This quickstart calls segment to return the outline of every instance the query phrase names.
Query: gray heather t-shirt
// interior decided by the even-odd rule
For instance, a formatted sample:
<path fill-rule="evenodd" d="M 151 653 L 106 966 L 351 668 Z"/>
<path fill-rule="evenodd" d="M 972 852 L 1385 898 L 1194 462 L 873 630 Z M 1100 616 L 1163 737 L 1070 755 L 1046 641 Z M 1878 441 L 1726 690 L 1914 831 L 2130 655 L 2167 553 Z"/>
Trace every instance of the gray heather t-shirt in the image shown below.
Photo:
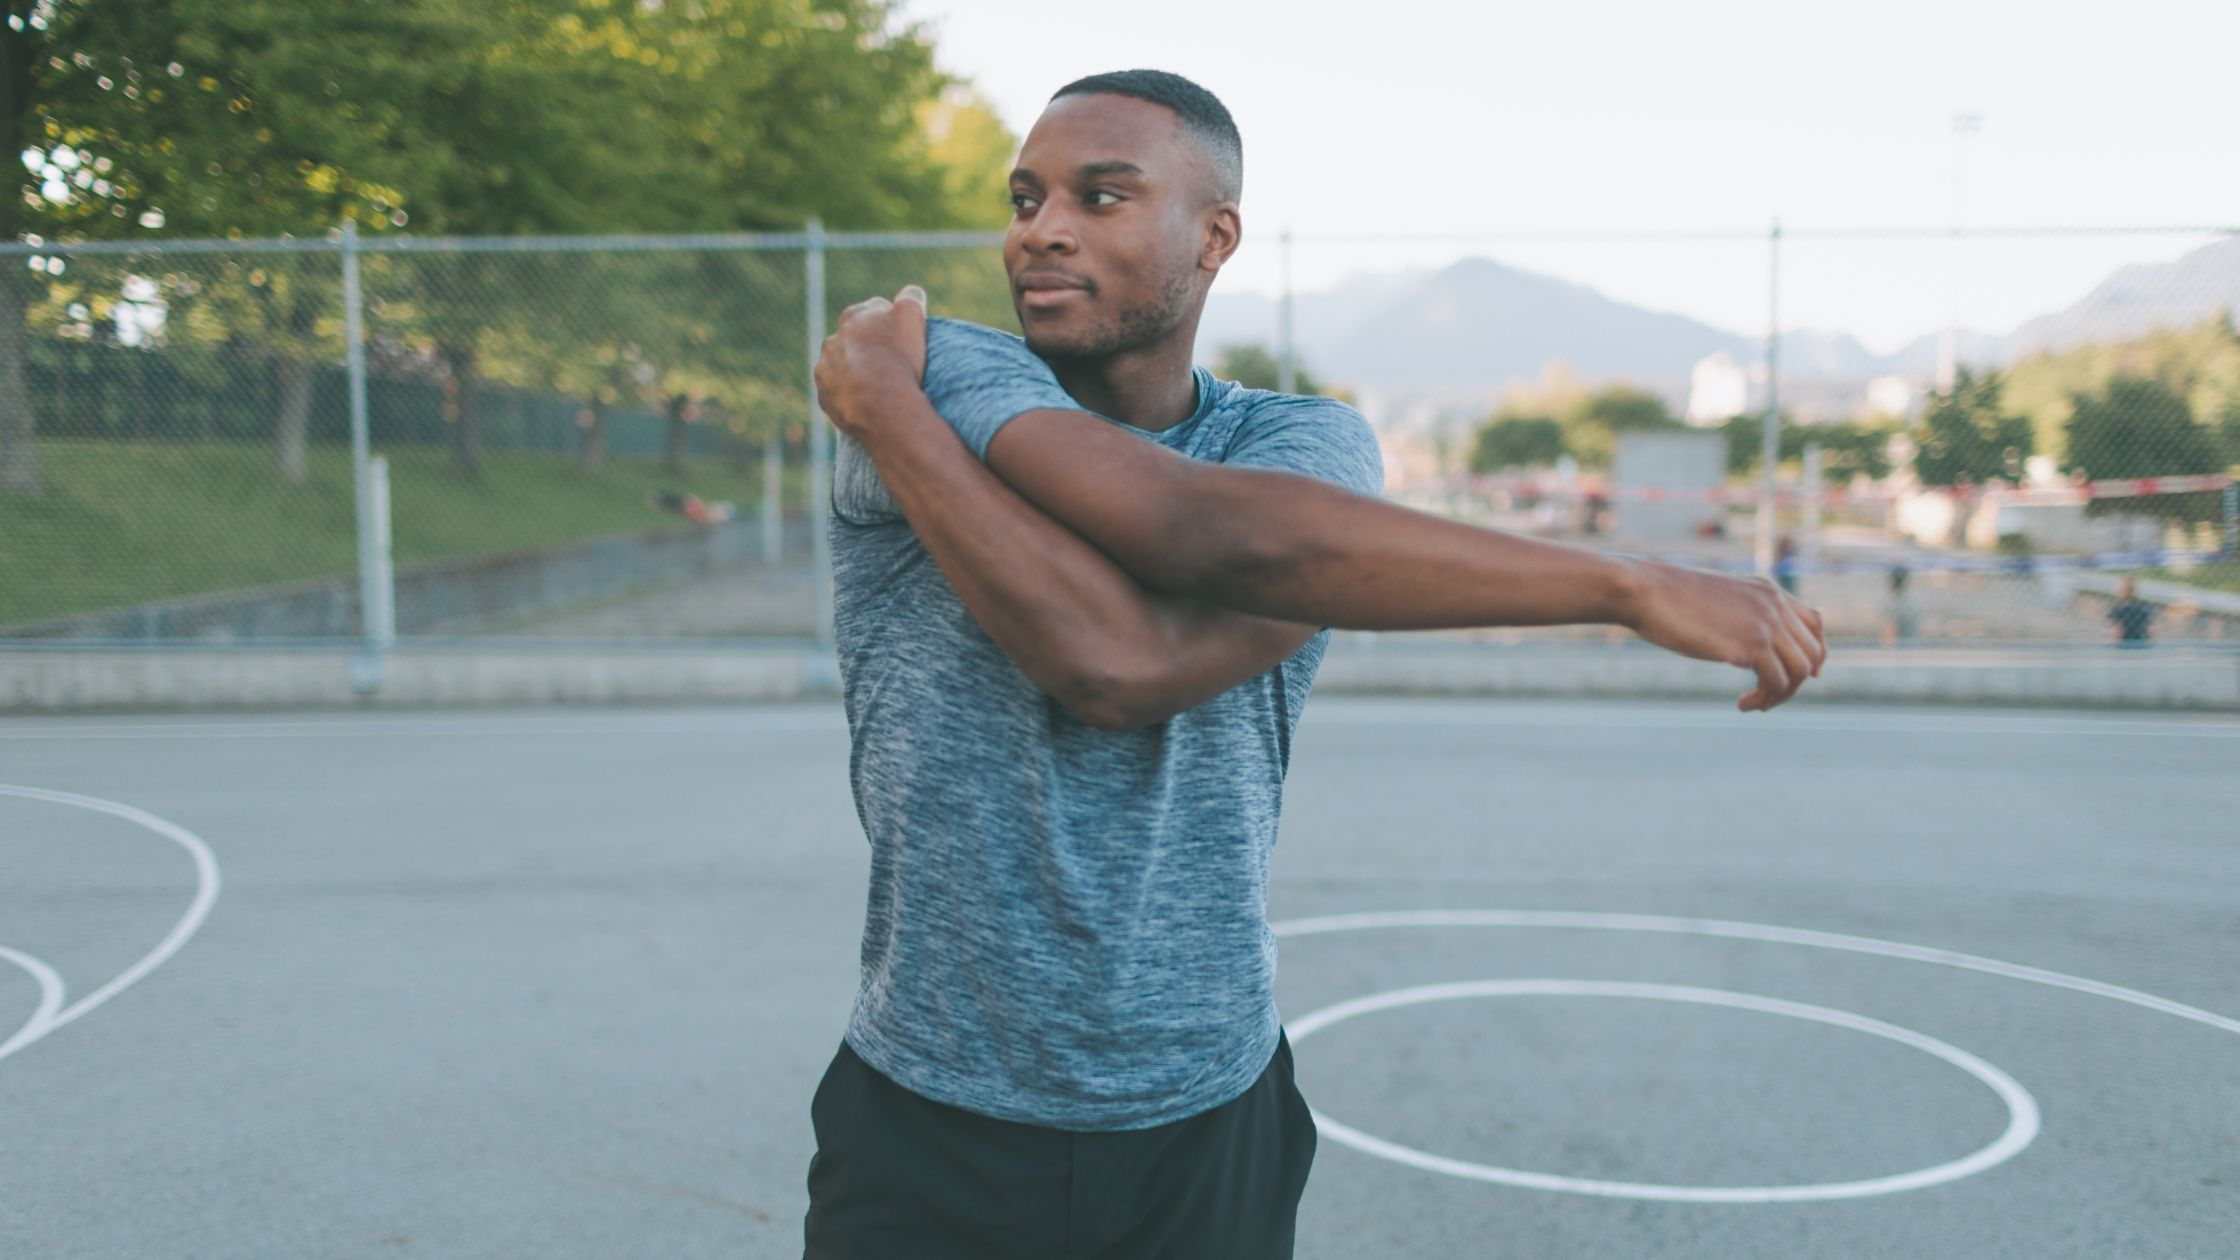
<path fill-rule="evenodd" d="M 1117 732 L 1090 727 L 1033 685 L 982 631 L 896 508 L 862 448 L 840 439 L 832 501 L 836 624 L 855 802 L 872 851 L 860 987 L 845 1039 L 867 1064 L 920 1095 L 999 1119 L 1079 1131 L 1139 1129 L 1191 1116 L 1241 1095 L 1272 1058 L 1281 1029 L 1272 994 L 1277 950 L 1265 918 L 1269 866 L 1292 735 L 1329 637 L 1326 629 L 1269 672 L 1152 727 Z M 1123 428 L 1197 459 L 1281 469 L 1380 495 L 1383 464 L 1370 426 L 1345 404 L 1240 387 L 1199 368 L 1195 414 L 1163 433 Z M 977 455 L 1004 422 L 1028 409 L 1080 409 L 1020 338 L 975 325 L 935 319 L 928 328 L 927 395 Z"/>

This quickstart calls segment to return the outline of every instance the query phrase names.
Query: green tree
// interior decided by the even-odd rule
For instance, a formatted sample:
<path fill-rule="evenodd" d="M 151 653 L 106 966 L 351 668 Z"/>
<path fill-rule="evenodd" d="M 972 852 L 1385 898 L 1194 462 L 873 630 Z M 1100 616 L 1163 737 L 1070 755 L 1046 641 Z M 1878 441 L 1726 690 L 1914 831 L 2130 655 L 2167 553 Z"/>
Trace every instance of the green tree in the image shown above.
<path fill-rule="evenodd" d="M 1937 486 L 2019 479 L 2022 461 L 2034 452 L 2034 435 L 2029 418 L 2009 413 L 2002 405 L 2003 380 L 1997 372 L 1980 373 L 1962 366 L 1950 391 L 1932 393 L 1916 440 L 1915 471 L 1924 485 Z"/>
<path fill-rule="evenodd" d="M 2065 455 L 2061 446 L 2075 397 L 2100 391 L 2119 375 L 2157 378 L 2189 402 L 2197 418 L 2221 417 L 2240 405 L 2240 332 L 2229 309 L 2187 327 L 2156 329 L 2132 339 L 2083 345 L 2026 358 L 2006 370 L 2006 400 L 2013 411 L 2031 416 L 2040 450 Z"/>
<path fill-rule="evenodd" d="M 2093 480 L 2224 471 L 2227 461 L 2214 432 L 2197 421 L 2186 399 L 2168 384 L 2150 377 L 2121 375 L 2096 392 L 2074 396 L 2067 426 L 2067 471 Z M 2193 520 L 2215 519 L 2220 511 L 2217 491 L 2160 495 L 2123 500 L 2097 499 L 2089 506 L 2090 515 L 2152 507 L 2158 513 Z"/>
<path fill-rule="evenodd" d="M 1552 465 L 1565 453 L 1563 430 L 1559 421 L 1552 415 L 1495 414 L 1476 429 L 1468 459 L 1469 471 L 1483 475 L 1515 467 Z"/>
<path fill-rule="evenodd" d="M 1608 467 L 1614 458 L 1618 432 L 1683 430 L 1686 426 L 1672 416 L 1668 405 L 1661 397 L 1625 383 L 1615 383 L 1578 397 L 1559 414 L 1565 448 L 1584 465 Z"/>
<path fill-rule="evenodd" d="M 1784 414 L 1777 430 L 1777 461 L 1801 460 L 1806 445 L 1818 443 L 1823 453 L 1823 479 L 1842 483 L 1861 473 L 1878 480 L 1892 471 L 1887 452 L 1890 438 L 1900 432 L 1900 425 L 1886 420 L 1857 420 L 1800 426 Z M 1757 472 L 1762 454 L 1763 415 L 1753 414 L 1732 417 L 1720 427 L 1727 441 L 1727 470 L 1730 475 L 1748 475 Z"/>
<path fill-rule="evenodd" d="M 1215 376 L 1257 389 L 1274 390 L 1280 385 L 1280 363 L 1275 354 L 1260 343 L 1237 343 L 1224 346 L 1219 350 L 1213 369 Z M 1295 362 L 1293 393 L 1306 396 L 1325 396 L 1350 401 L 1350 393 L 1319 381 L 1304 364 Z"/>

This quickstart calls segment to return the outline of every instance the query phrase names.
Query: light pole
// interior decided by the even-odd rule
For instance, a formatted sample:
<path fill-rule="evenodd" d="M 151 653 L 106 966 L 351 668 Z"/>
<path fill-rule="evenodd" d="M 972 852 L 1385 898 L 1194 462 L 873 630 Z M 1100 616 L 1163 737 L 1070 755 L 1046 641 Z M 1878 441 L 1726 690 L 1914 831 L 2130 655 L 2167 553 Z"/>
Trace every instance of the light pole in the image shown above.
<path fill-rule="evenodd" d="M 1950 125 L 1952 138 L 1951 171 L 1951 232 L 1948 245 L 1948 266 L 1945 321 L 1939 345 L 1936 384 L 1938 391 L 1949 394 L 1955 384 L 1958 365 L 1958 303 L 1965 162 L 1967 138 L 1980 132 L 1983 120 L 1980 111 L 1960 110 L 1951 114 Z"/>

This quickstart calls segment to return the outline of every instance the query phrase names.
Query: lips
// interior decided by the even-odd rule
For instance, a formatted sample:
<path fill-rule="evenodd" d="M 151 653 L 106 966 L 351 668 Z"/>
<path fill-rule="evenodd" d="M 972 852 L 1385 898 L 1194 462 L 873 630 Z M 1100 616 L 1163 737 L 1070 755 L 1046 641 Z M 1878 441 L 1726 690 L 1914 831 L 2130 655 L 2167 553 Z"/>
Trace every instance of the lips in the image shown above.
<path fill-rule="evenodd" d="M 1051 294 L 1069 292 L 1088 292 L 1094 289 L 1088 280 L 1049 272 L 1030 272 L 1019 275 L 1014 281 L 1015 288 L 1022 294 Z"/>

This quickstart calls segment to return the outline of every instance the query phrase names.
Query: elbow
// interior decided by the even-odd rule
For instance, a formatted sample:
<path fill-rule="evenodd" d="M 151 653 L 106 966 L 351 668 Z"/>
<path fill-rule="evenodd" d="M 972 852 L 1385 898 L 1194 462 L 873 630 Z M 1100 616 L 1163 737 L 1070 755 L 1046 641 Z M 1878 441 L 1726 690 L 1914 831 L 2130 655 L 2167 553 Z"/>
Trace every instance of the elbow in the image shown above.
<path fill-rule="evenodd" d="M 1108 660 L 1083 662 L 1071 668 L 1050 695 L 1078 720 L 1097 729 L 1115 732 L 1145 728 L 1163 721 L 1173 713 L 1161 703 L 1156 690 L 1143 676 L 1116 661 Z"/>

